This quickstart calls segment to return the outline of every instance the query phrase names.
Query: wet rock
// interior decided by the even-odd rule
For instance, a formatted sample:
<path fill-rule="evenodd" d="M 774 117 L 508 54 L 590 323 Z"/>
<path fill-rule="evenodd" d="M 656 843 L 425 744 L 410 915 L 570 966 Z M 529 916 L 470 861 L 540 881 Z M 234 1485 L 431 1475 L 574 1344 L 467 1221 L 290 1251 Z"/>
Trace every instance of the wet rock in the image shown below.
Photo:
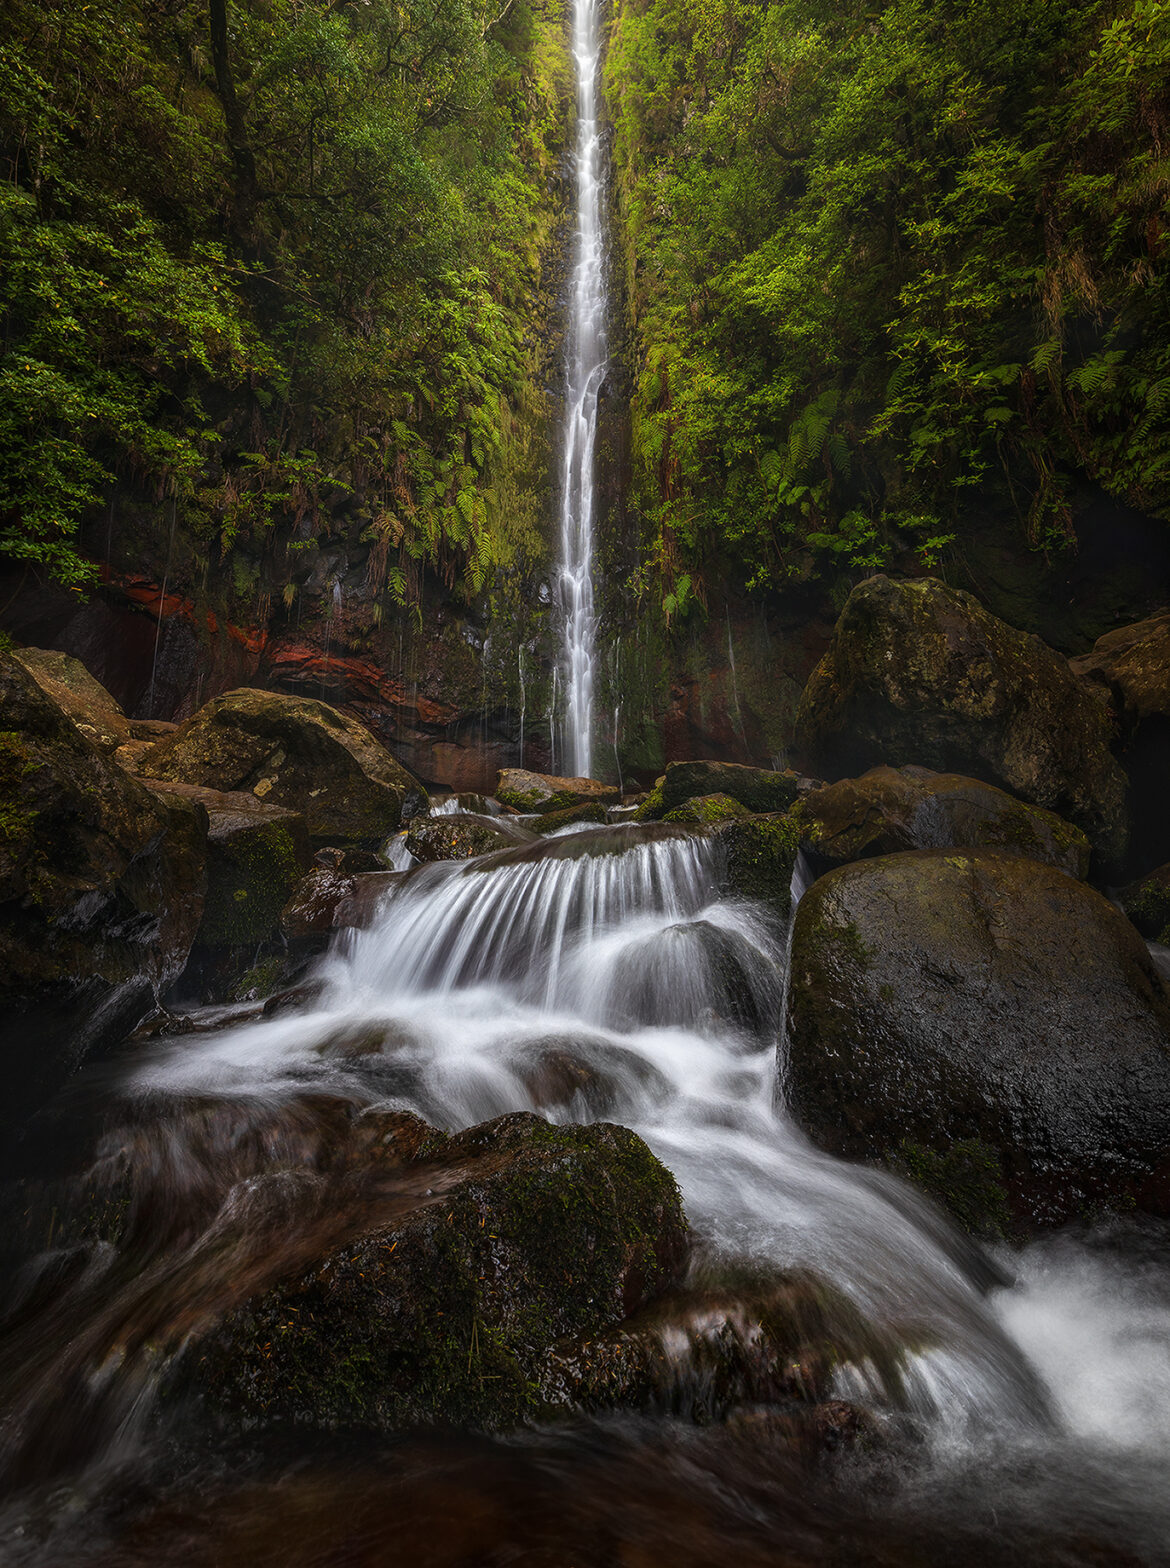
<path fill-rule="evenodd" d="M 729 797 L 753 813 L 772 813 L 785 811 L 796 799 L 799 791 L 798 776 L 791 772 L 778 772 L 718 761 L 675 762 L 667 766 L 661 786 L 661 800 L 663 813 L 671 812 L 695 798 L 717 796 Z"/>
<path fill-rule="evenodd" d="M 115 698 L 91 674 L 80 660 L 55 650 L 24 648 L 13 651 L 13 656 L 63 712 L 71 718 L 85 737 L 102 752 L 112 754 L 132 739 L 132 726 Z"/>
<path fill-rule="evenodd" d="M 557 1127 L 520 1112 L 451 1138 L 431 1132 L 410 1154 L 415 1196 L 384 1222 L 358 1230 L 267 1287 L 196 1340 L 186 1354 L 185 1382 L 222 1421 L 391 1430 L 419 1423 L 447 1422 L 491 1428 L 507 1427 L 548 1410 L 538 1379 L 555 1343 L 615 1327 L 678 1281 L 686 1251 L 686 1228 L 675 1182 L 636 1136 L 614 1126 Z M 394 1149 L 390 1177 L 402 1151 Z"/>
<path fill-rule="evenodd" d="M 795 1116 L 823 1147 L 851 1158 L 897 1159 L 908 1143 L 944 1156 L 963 1140 L 976 1140 L 1002 1160 L 1006 1192 L 1016 1214 L 1030 1222 L 1060 1221 L 1101 1200 L 1133 1201 L 1158 1213 L 1170 1210 L 1170 998 L 1133 926 L 1099 894 L 1059 871 L 1002 851 L 933 850 L 860 861 L 827 874 L 805 895 L 796 914 L 792 947 L 786 1085 Z"/>
<path fill-rule="evenodd" d="M 420 862 L 464 860 L 512 846 L 514 838 L 487 821 L 469 817 L 445 816 L 434 818 L 416 818 L 411 824 L 405 840 L 407 850 Z"/>
<path fill-rule="evenodd" d="M 1083 879 L 1089 871 L 1090 845 L 1083 833 L 1051 812 L 1020 802 L 988 783 L 954 774 L 939 774 L 912 765 L 898 769 L 881 766 L 855 779 L 848 779 L 808 792 L 793 810 L 804 834 L 803 845 L 820 859 L 836 865 L 865 857 L 924 848 L 961 847 L 1007 848 Z"/>
<path fill-rule="evenodd" d="M 1140 622 L 1114 630 L 1101 637 L 1088 655 L 1070 660 L 1072 670 L 1100 686 L 1120 714 L 1123 743 L 1120 759 L 1130 780 L 1131 854 L 1127 869 L 1129 875 L 1137 874 L 1170 858 L 1170 813 L 1166 810 L 1167 780 L 1170 776 L 1170 609 Z"/>
<path fill-rule="evenodd" d="M 1170 864 L 1156 869 L 1123 889 L 1117 895 L 1117 902 L 1136 928 L 1147 938 L 1164 945 L 1170 945 Z"/>
<path fill-rule="evenodd" d="M 311 851 L 304 819 L 299 813 L 260 801 L 247 794 L 148 781 L 157 799 L 188 799 L 206 811 L 208 822 L 208 871 L 207 894 L 197 940 L 204 947 L 253 946 L 276 932 L 281 912 L 310 860 Z"/>
<path fill-rule="evenodd" d="M 891 1332 L 881 1333 L 837 1291 L 805 1274 L 745 1279 L 696 1285 L 671 1293 L 608 1333 L 556 1346 L 542 1373 L 542 1388 L 551 1403 L 593 1411 L 622 1406 L 649 1409 L 708 1424 L 750 1410 L 755 1413 L 820 1409 L 832 1395 L 834 1376 L 843 1365 L 866 1366 L 871 1380 L 882 1383 L 886 1397 L 896 1405 L 902 1393 L 902 1349 Z M 842 1411 L 842 1425 L 860 1433 L 865 1421 L 846 1422 Z"/>
<path fill-rule="evenodd" d="M 316 867 L 299 881 L 280 915 L 280 929 L 293 952 L 308 953 L 324 950 L 332 936 L 343 929 L 367 927 L 372 923 L 387 892 L 401 880 L 402 873 L 381 871 L 348 873 L 327 867 Z"/>
<path fill-rule="evenodd" d="M 369 850 L 329 847 L 315 851 L 313 858 L 314 866 L 332 870 L 344 875 L 383 871 L 387 868 L 384 860 L 377 854 Z"/>
<path fill-rule="evenodd" d="M 797 742 L 828 778 L 859 774 L 876 764 L 914 764 L 972 775 L 1059 815 L 1083 830 L 1107 865 L 1119 862 L 1126 844 L 1125 776 L 1110 750 L 1114 728 L 1103 694 L 1072 675 L 1065 660 L 1035 637 L 1019 632 L 985 611 L 972 596 L 930 580 L 903 582 L 878 576 L 858 586 L 845 605 L 829 650 L 808 681 L 797 716 Z"/>
<path fill-rule="evenodd" d="M 662 820 L 669 822 L 694 823 L 708 823 L 742 819 L 752 815 L 747 809 L 729 795 L 716 794 L 692 798 L 664 813 Z"/>
<path fill-rule="evenodd" d="M 230 792 L 248 791 L 261 802 L 301 813 L 314 843 L 376 847 L 405 819 L 427 808 L 426 791 L 362 725 L 321 701 L 244 688 L 213 699 L 163 741 L 139 765 L 143 776 Z"/>
<path fill-rule="evenodd" d="M 495 796 L 505 805 L 522 812 L 550 812 L 589 802 L 616 803 L 620 797 L 618 789 L 587 778 L 565 778 L 540 774 L 523 769 L 504 769 L 499 773 Z"/>
<path fill-rule="evenodd" d="M 763 903 L 786 921 L 791 910 L 791 883 L 801 838 L 800 826 L 789 816 L 772 815 L 731 822 L 717 830 L 726 855 L 723 891 L 729 895 Z"/>
<path fill-rule="evenodd" d="M 6 1117 L 17 1120 L 49 1096 L 88 1055 L 126 1035 L 151 1010 L 185 964 L 201 916 L 204 895 L 206 816 L 192 801 L 161 802 L 97 749 L 16 660 L 0 653 L 0 1050 L 6 1074 Z"/>
<path fill-rule="evenodd" d="M 533 826 L 539 834 L 553 833 L 560 828 L 583 822 L 594 823 L 606 823 L 609 819 L 608 813 L 610 809 L 600 802 L 586 802 L 581 804 L 546 813 L 538 817 Z"/>

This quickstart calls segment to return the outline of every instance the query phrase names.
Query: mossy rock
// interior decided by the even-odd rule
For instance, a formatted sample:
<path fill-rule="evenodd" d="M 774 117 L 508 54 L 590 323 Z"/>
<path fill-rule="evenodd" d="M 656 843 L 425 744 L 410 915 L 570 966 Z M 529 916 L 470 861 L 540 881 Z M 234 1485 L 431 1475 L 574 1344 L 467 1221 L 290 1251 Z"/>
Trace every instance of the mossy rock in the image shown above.
<path fill-rule="evenodd" d="M 982 781 L 911 766 L 898 769 L 882 766 L 861 775 L 807 792 L 792 813 L 801 826 L 804 846 L 821 861 L 838 864 L 861 858 L 923 848 L 1007 848 L 1083 879 L 1089 873 L 1090 843 L 1083 832 L 1052 813 L 1020 801 Z"/>
<path fill-rule="evenodd" d="M 744 820 L 731 822 L 719 829 L 719 839 L 726 852 L 725 892 L 732 896 L 765 903 L 779 916 L 786 920 L 791 912 L 791 882 L 801 839 L 800 828 L 790 815 L 748 817 Z"/>
<path fill-rule="evenodd" d="M 663 791 L 663 781 L 659 780 L 647 794 L 645 798 L 638 806 L 633 815 L 633 820 L 639 822 L 660 820 L 666 809 Z"/>
<path fill-rule="evenodd" d="M 214 824 L 209 843 L 207 898 L 197 940 L 204 946 L 241 946 L 259 943 L 276 932 L 283 911 L 304 871 L 304 854 L 298 852 L 300 819 L 292 813 L 282 813 L 274 820 L 260 820 L 216 834 Z"/>
<path fill-rule="evenodd" d="M 894 1172 L 920 1188 L 951 1215 L 968 1234 L 987 1242 L 1011 1238 L 1015 1229 L 1008 1196 L 1003 1160 L 998 1152 L 977 1138 L 961 1140 L 939 1150 L 904 1139 L 891 1154 L 889 1165 Z"/>
<path fill-rule="evenodd" d="M 1034 637 L 1018 631 L 986 612 L 973 597 L 932 580 L 896 581 L 879 575 L 852 591 L 834 632 L 832 644 L 807 684 L 797 716 L 797 741 L 809 762 L 827 779 L 856 776 L 877 765 L 917 765 L 981 779 L 1072 823 L 1086 834 L 1106 869 L 1120 864 L 1127 839 L 1126 777 L 1111 751 L 1116 729 L 1103 691 L 1073 676 L 1065 659 Z"/>
<path fill-rule="evenodd" d="M 602 802 L 592 801 L 561 809 L 547 812 L 539 817 L 532 825 L 538 833 L 545 834 L 553 833 L 560 828 L 578 823 L 592 823 L 603 824 L 608 821 L 606 806 Z"/>
<path fill-rule="evenodd" d="M 131 725 L 117 701 L 90 673 L 81 661 L 57 650 L 22 648 L 12 654 L 46 693 L 73 721 L 85 737 L 101 751 L 111 754 L 131 739 Z"/>
<path fill-rule="evenodd" d="M 1170 999 L 1137 932 L 1102 895 L 1054 868 L 999 850 L 933 850 L 863 860 L 834 870 L 812 885 L 797 910 L 792 935 L 786 1087 L 793 1113 L 818 1144 L 845 1157 L 891 1161 L 912 1144 L 945 1161 L 957 1146 L 976 1140 L 1000 1160 L 1012 1212 L 1023 1224 L 1059 1223 L 1096 1202 L 1133 1201 L 1156 1212 L 1170 1211 Z"/>
<path fill-rule="evenodd" d="M 726 794 L 714 794 L 692 798 L 663 814 L 662 820 L 666 822 L 693 823 L 714 823 L 747 818 L 751 813 L 735 799 Z"/>
<path fill-rule="evenodd" d="M 1170 946 L 1170 864 L 1156 869 L 1123 889 L 1117 895 L 1117 900 L 1124 912 L 1141 933 L 1150 939 Z"/>
<path fill-rule="evenodd" d="M 766 814 L 786 811 L 795 801 L 799 792 L 799 780 L 795 773 L 774 771 L 718 761 L 704 760 L 672 763 L 667 766 L 661 789 L 663 813 L 673 811 L 692 799 L 719 795 L 737 802 L 751 813 Z"/>
<path fill-rule="evenodd" d="M 687 1232 L 677 1188 L 670 1175 L 633 1133 L 611 1125 L 555 1127 L 528 1113 L 516 1113 L 449 1139 L 435 1132 L 418 1149 L 400 1213 L 266 1289 L 189 1347 L 181 1382 L 227 1425 L 266 1423 L 389 1430 L 436 1422 L 500 1430 L 549 1413 L 552 1404 L 541 1383 L 550 1348 L 562 1340 L 611 1330 L 679 1281 L 687 1252 Z"/>
<path fill-rule="evenodd" d="M 321 701 L 243 688 L 213 699 L 137 763 L 143 777 L 230 792 L 248 792 L 261 802 L 301 813 L 313 843 L 377 847 L 406 819 L 427 809 L 426 790 L 360 723 Z"/>
<path fill-rule="evenodd" d="M 540 774 L 524 769 L 503 769 L 498 776 L 495 797 L 504 805 L 521 812 L 538 812 L 546 814 L 585 803 L 616 804 L 620 798 L 619 789 L 588 778 L 567 778 Z"/>
<path fill-rule="evenodd" d="M 0 653 L 0 1055 L 7 1079 L 6 1120 L 18 1119 L 49 1096 L 90 1053 L 111 1044 L 132 1030 L 184 967 L 200 916 L 204 896 L 206 817 L 192 804 L 163 805 L 93 745 L 15 658 Z"/>

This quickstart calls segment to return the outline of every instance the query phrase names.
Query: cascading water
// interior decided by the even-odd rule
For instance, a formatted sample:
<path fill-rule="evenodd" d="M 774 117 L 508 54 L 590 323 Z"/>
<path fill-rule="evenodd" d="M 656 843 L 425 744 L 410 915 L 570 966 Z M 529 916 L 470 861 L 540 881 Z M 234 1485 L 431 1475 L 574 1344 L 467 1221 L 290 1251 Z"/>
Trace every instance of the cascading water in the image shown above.
<path fill-rule="evenodd" d="M 266 1249 L 309 1258 L 331 1235 L 328 1165 L 321 1151 L 337 1106 L 398 1106 L 450 1131 L 522 1108 L 559 1121 L 609 1120 L 635 1128 L 675 1174 L 706 1255 L 730 1269 L 812 1271 L 902 1347 L 905 1374 L 896 1395 L 865 1360 L 839 1368 L 838 1390 L 878 1411 L 909 1410 L 919 1438 L 897 1488 L 886 1475 L 878 1503 L 822 1502 L 799 1552 L 747 1558 L 733 1546 L 686 1544 L 639 1562 L 1077 1563 L 1091 1559 L 1048 1551 L 1053 1516 L 1088 1533 L 1095 1563 L 1156 1563 L 1170 1514 L 1156 1479 L 1170 1456 L 1170 1294 L 1165 1271 L 1144 1258 L 1128 1268 L 1068 1243 L 1036 1247 L 1011 1262 L 1020 1280 L 1013 1288 L 943 1217 L 894 1178 L 820 1155 L 794 1127 L 778 1098 L 776 1047 L 783 1015 L 786 933 L 767 910 L 720 896 L 722 857 L 717 837 L 667 825 L 623 824 L 415 870 L 395 884 L 374 924 L 323 961 L 321 999 L 309 1010 L 148 1047 L 90 1079 L 107 1121 L 94 1168 L 133 1172 L 144 1188 L 137 1267 L 107 1244 L 83 1255 L 51 1245 L 18 1280 L 4 1376 L 11 1415 L 0 1448 L 0 1462 L 15 1475 L 46 1473 L 90 1453 L 95 1496 L 109 1489 L 111 1454 L 124 1466 L 149 1449 L 166 1327 L 245 1294 Z M 769 1539 L 789 1527 L 794 1485 L 738 1448 L 732 1475 L 661 1421 L 653 1433 L 618 1423 L 568 1451 L 536 1433 L 502 1450 L 467 1457 L 503 1486 L 515 1472 L 525 1508 L 557 1509 L 559 1465 L 572 1464 L 574 1508 L 588 1484 L 606 1517 L 634 1475 L 644 1478 L 622 1505 L 643 1531 L 647 1495 L 666 1487 L 654 1525 L 668 1542 L 673 1509 L 688 1510 L 702 1493 L 717 1512 L 747 1491 L 753 1528 Z M 922 1554 L 823 1555 L 842 1530 L 921 1533 L 921 1510 L 949 1521 Z M 178 1538 L 107 1563 L 351 1562 L 351 1557 L 179 1555 Z M 17 1559 L 42 1566 L 84 1560 L 68 1534 Z M 351 1507 L 353 1481 L 338 1473 L 316 1505 L 339 1520 Z M 1017 1557 L 1000 1551 L 1004 1527 L 1041 1544 Z M 359 1508 L 386 1496 L 386 1477 L 372 1474 Z M 307 1234 L 299 1205 L 308 1190 L 320 1194 Z M 532 1561 L 618 1561 L 576 1552 Z M 1117 1557 L 1095 1555 L 1100 1538 L 1121 1543 Z M 412 1562 L 467 1562 L 470 1558 L 414 1555 Z M 0 1519 L 0 1541 L 15 1542 L 14 1526 Z M 574 1070 L 549 1077 L 550 1055 Z M 370 1553 L 352 1562 L 406 1561 Z M 967 1556 L 949 1550 L 969 1536 Z"/>
<path fill-rule="evenodd" d="M 600 392 L 605 373 L 606 349 L 602 214 L 602 154 L 597 112 L 597 81 L 600 47 L 598 0 L 574 0 L 573 45 L 577 82 L 576 179 L 577 224 L 569 309 L 567 394 L 562 481 L 560 600 L 563 623 L 566 702 L 564 753 L 567 774 L 591 777 L 594 655 L 596 627 L 593 586 L 594 454 Z"/>

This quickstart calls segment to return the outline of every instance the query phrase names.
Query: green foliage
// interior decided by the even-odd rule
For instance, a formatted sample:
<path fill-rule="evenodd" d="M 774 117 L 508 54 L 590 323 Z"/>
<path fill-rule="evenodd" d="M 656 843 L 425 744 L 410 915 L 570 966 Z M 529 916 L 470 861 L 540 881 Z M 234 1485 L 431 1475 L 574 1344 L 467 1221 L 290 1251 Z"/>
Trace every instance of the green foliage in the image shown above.
<path fill-rule="evenodd" d="M 912 555 L 933 566 L 978 505 L 1014 506 L 1027 537 L 1038 548 L 1068 542 L 1070 487 L 1079 476 L 1160 517 L 1170 516 L 1170 302 L 1165 261 L 1170 131 L 1170 8 L 1159 0 L 1054 0 L 1050 3 L 889 0 L 867 7 L 845 0 L 621 0 L 606 62 L 628 288 L 639 353 L 633 412 L 637 495 L 666 589 L 668 615 L 731 564 L 756 588 L 826 574 L 866 572 Z"/>
<path fill-rule="evenodd" d="M 43 565 L 61 581 L 81 587 L 93 571 L 76 550 L 77 527 L 116 483 L 174 502 L 186 527 L 224 551 L 240 540 L 305 539 L 329 527 L 330 509 L 344 503 L 369 523 L 373 586 L 406 600 L 424 564 L 477 592 L 499 564 L 533 544 L 497 506 L 499 457 L 527 367 L 530 292 L 553 221 L 549 182 L 562 137 L 570 83 L 559 26 L 522 0 L 501 11 L 488 0 L 247 0 L 224 7 L 225 37 L 217 44 L 215 5 L 189 0 L 12 0 L 0 36 L 0 556 Z"/>

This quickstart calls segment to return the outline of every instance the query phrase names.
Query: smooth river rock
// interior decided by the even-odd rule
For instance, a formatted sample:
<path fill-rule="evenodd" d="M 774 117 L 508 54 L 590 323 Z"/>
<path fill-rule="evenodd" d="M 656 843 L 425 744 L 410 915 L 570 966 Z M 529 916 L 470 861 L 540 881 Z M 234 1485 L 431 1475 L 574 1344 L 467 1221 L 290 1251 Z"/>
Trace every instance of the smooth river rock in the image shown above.
<path fill-rule="evenodd" d="M 225 792 L 248 792 L 264 803 L 302 813 L 313 843 L 376 847 L 407 818 L 428 808 L 425 789 L 360 723 L 321 701 L 244 688 L 215 697 L 138 763 L 143 777 L 195 785 Z"/>
<path fill-rule="evenodd" d="M 619 789 L 585 777 L 570 778 L 540 774 L 524 769 L 513 768 L 499 771 L 495 797 L 505 805 L 517 811 L 548 813 L 590 802 L 605 804 L 617 803 L 620 798 Z"/>
<path fill-rule="evenodd" d="M 798 908 L 793 931 L 786 1086 L 794 1116 L 824 1148 L 847 1157 L 905 1162 L 919 1149 L 946 1156 L 959 1144 L 992 1151 L 1016 1214 L 1031 1222 L 1060 1221 L 1102 1200 L 1132 1201 L 1157 1212 L 1170 1212 L 1170 997 L 1136 931 L 1114 906 L 1086 885 L 1054 869 L 1003 851 L 932 850 L 859 861 L 831 872 L 811 887 Z"/>
<path fill-rule="evenodd" d="M 1073 675 L 1065 659 L 1034 636 L 1016 630 L 985 611 L 974 597 L 933 580 L 897 581 L 879 575 L 859 585 L 848 598 L 828 651 L 808 681 L 796 718 L 797 741 L 810 762 L 828 779 L 857 775 L 878 764 L 914 764 L 982 779 L 1070 821 L 1086 833 L 1106 867 L 1120 863 L 1126 844 L 1126 777 L 1110 749 L 1115 731 L 1103 691 Z"/>
<path fill-rule="evenodd" d="M 1007 848 L 1083 879 L 1088 873 L 1091 850 L 1085 834 L 1051 812 L 1019 801 L 991 785 L 956 774 L 938 774 L 924 768 L 880 766 L 855 779 L 846 779 L 808 792 L 793 811 L 802 828 L 804 847 L 825 863 L 839 864 L 866 857 L 924 848 Z"/>

